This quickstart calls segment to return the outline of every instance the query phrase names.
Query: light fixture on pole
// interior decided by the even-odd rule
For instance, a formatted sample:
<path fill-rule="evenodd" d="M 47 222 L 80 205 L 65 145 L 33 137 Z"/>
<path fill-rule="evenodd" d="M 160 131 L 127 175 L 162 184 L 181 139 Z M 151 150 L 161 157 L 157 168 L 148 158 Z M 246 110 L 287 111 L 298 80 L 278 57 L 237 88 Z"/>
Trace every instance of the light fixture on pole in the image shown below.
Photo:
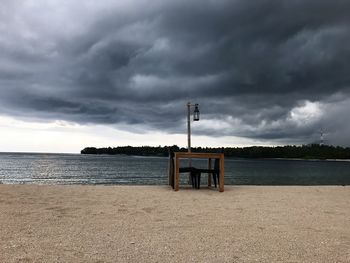
<path fill-rule="evenodd" d="M 191 152 L 191 124 L 190 119 L 191 111 L 191 107 L 194 107 L 193 117 L 193 121 L 199 121 L 200 117 L 199 106 L 199 104 L 191 104 L 191 102 L 188 102 L 187 105 L 187 119 L 188 143 L 188 152 Z"/>
<path fill-rule="evenodd" d="M 196 104 L 195 103 L 195 107 L 193 115 L 193 120 L 195 121 L 199 121 L 200 113 L 198 107 L 200 105 Z"/>

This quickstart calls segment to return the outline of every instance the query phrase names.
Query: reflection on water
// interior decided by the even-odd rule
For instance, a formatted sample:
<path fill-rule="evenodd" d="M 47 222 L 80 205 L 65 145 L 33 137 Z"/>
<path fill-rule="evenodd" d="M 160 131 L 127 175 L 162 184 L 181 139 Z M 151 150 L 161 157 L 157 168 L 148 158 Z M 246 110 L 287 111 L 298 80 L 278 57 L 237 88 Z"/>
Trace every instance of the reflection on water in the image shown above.
<path fill-rule="evenodd" d="M 156 157 L 122 156 L 66 154 L 40 154 L 18 153 L 0 153 L 0 183 L 27 183 L 50 184 L 167 184 L 167 166 L 168 158 Z M 244 159 L 233 159 L 225 158 L 225 184 L 243 185 L 350 185 L 350 162 L 320 161 L 284 160 Z M 193 160 L 192 165 L 203 168 L 207 165 L 205 160 Z M 202 183 L 204 184 L 207 178 L 204 173 Z M 183 174 L 182 183 L 186 182 L 187 178 Z M 187 165 L 184 159 L 183 165 Z"/>

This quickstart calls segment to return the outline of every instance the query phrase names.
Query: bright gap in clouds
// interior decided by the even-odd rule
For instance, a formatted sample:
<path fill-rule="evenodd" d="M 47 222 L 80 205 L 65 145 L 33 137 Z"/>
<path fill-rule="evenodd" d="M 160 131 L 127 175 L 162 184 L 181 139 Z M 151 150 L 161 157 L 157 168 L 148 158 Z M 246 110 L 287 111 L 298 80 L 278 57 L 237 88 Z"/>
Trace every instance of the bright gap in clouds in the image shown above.
<path fill-rule="evenodd" d="M 321 118 L 323 113 L 322 110 L 321 106 L 323 106 L 318 102 L 314 102 L 306 101 L 300 106 L 296 107 L 291 110 L 290 115 L 290 120 L 295 123 L 299 126 L 306 125 L 310 125 L 317 121 Z"/>
<path fill-rule="evenodd" d="M 42 122 L 25 121 L 5 116 L 0 116 L 0 127 L 1 131 L 0 144 L 0 152 L 41 152 L 64 153 L 79 153 L 81 149 L 89 146 L 100 147 L 111 147 L 131 145 L 132 146 L 141 146 L 146 145 L 150 146 L 167 145 L 177 145 L 181 147 L 186 147 L 187 139 L 186 134 L 168 134 L 157 132 L 152 132 L 140 134 L 133 133 L 104 125 L 81 125 L 69 122 L 62 121 Z M 193 147 L 199 146 L 204 147 L 233 146 L 264 145 L 264 142 L 250 139 L 244 139 L 232 136 L 226 136 L 218 138 L 214 138 L 206 136 L 202 136 L 192 135 L 192 142 Z"/>

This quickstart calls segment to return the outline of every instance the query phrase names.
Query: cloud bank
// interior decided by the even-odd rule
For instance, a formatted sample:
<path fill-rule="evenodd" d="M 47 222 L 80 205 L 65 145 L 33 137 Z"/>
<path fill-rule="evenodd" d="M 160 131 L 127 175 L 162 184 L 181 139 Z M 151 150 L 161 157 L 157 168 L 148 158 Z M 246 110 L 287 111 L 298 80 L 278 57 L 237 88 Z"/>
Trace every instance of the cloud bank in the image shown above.
<path fill-rule="evenodd" d="M 0 5 L 0 114 L 31 120 L 61 120 L 84 124 L 105 124 L 139 133 L 150 130 L 177 133 L 184 132 L 185 104 L 189 101 L 199 103 L 202 117 L 194 133 L 210 136 L 235 136 L 284 143 L 309 143 L 318 139 L 318 132 L 322 127 L 329 143 L 349 146 L 350 120 L 350 63 L 350 1 L 316 1 L 245 1 L 241 0 L 229 1 L 98 1 L 16 1 L 3 0 Z"/>

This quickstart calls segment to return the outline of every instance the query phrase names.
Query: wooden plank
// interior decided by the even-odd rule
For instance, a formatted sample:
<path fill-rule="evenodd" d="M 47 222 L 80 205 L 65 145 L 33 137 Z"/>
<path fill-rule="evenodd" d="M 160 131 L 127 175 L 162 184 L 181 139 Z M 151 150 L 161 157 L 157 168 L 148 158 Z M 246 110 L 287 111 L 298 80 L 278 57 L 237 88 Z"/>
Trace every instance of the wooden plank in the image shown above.
<path fill-rule="evenodd" d="M 197 153 L 179 152 L 175 152 L 175 156 L 177 156 L 179 158 L 201 158 L 205 159 L 210 158 L 221 158 L 222 155 L 223 157 L 223 154 L 219 153 Z"/>
<path fill-rule="evenodd" d="M 169 176 L 168 180 L 168 184 L 171 185 L 172 188 L 174 188 L 174 176 L 175 178 L 174 173 L 175 173 L 174 170 L 174 159 L 170 157 L 169 159 L 168 166 L 168 174 Z"/>
<path fill-rule="evenodd" d="M 224 192 L 224 155 L 222 155 L 222 157 L 220 159 L 220 167 L 219 178 L 220 176 L 219 185 L 219 190 L 220 192 Z"/>
<path fill-rule="evenodd" d="M 175 157 L 175 185 L 174 190 L 177 191 L 179 190 L 179 172 L 180 162 L 179 158 L 175 155 L 174 159 Z"/>
<path fill-rule="evenodd" d="M 211 180 L 212 174 L 210 173 L 208 173 L 208 187 L 211 187 Z M 209 158 L 208 161 L 208 170 L 211 170 L 211 158 Z"/>

